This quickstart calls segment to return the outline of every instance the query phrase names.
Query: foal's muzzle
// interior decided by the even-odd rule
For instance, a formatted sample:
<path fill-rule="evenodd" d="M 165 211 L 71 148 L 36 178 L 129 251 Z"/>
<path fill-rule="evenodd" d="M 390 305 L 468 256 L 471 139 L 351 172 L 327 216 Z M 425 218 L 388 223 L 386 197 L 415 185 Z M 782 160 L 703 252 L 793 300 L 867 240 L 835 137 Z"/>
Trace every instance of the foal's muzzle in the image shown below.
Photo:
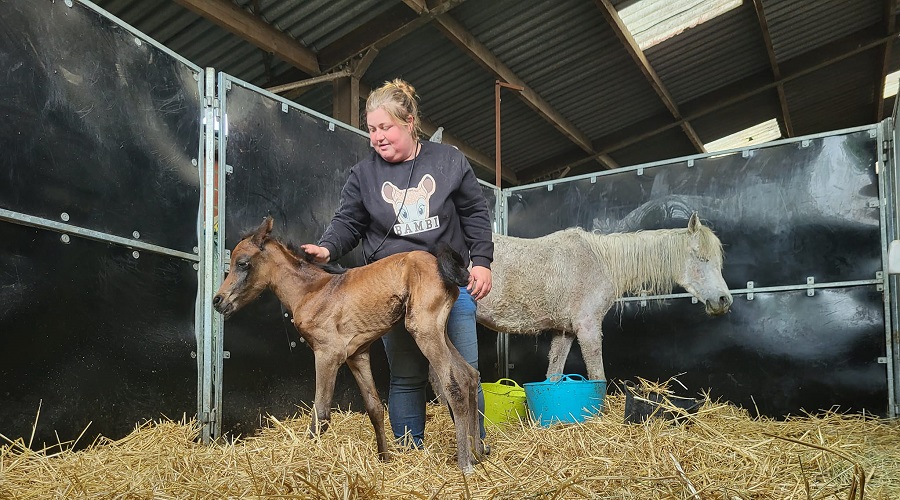
<path fill-rule="evenodd" d="M 218 294 L 212 299 L 213 306 L 215 310 L 223 315 L 227 320 L 234 311 L 234 306 L 233 302 L 229 301 L 225 301 L 222 294 Z"/>

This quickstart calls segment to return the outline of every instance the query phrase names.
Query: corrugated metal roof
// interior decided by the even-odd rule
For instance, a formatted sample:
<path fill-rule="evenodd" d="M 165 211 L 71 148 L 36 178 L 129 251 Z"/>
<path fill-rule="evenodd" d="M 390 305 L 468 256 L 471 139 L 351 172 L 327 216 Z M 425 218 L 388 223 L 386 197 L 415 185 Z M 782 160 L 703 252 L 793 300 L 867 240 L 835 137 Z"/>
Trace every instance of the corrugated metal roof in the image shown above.
<path fill-rule="evenodd" d="M 777 60 L 781 62 L 868 27 L 882 19 L 884 0 L 828 0 L 802 1 L 764 0 L 762 2 L 767 19 Z"/>
<path fill-rule="evenodd" d="M 623 165 L 697 152 L 626 50 L 594 0 L 561 0 L 554 2 L 506 0 L 453 0 L 447 15 L 464 28 L 466 36 L 481 45 L 598 148 Z M 883 0 L 779 0 L 762 0 L 775 52 L 785 74 L 788 110 L 796 135 L 865 124 L 876 119 L 876 76 L 881 66 L 882 49 L 870 42 L 884 36 Z M 647 60 L 703 143 L 775 116 L 783 120 L 762 35 L 752 1 L 668 39 L 646 50 Z M 366 86 L 376 87 L 385 80 L 403 77 L 419 89 L 423 117 L 489 158 L 494 155 L 494 74 L 449 40 L 432 19 L 383 48 L 361 80 Z M 95 2 L 199 66 L 211 66 L 260 87 L 305 78 L 305 74 L 223 28 L 168 0 L 100 0 Z M 417 15 L 400 0 L 232 0 L 247 12 L 257 7 L 260 18 L 314 52 L 373 43 L 384 27 L 367 24 L 377 20 L 390 24 L 394 14 L 409 14 L 390 28 L 395 29 Z M 561 169 L 572 159 L 584 158 L 587 153 L 514 93 L 504 89 L 502 106 L 503 164 L 529 176 Z M 319 112 L 332 113 L 332 85 L 326 82 L 309 88 L 296 101 Z M 848 57 L 823 51 L 824 45 L 854 36 L 846 51 L 867 42 L 873 48 Z M 900 44 L 895 41 L 889 64 L 891 71 L 900 68 Z M 797 79 L 793 72 L 824 61 L 824 67 Z M 598 165 L 582 161 L 571 173 Z M 612 0 L 615 7 L 638 0 Z M 616 144 L 619 150 L 601 149 Z M 882 109 L 891 109 L 889 98 Z M 358 39 L 348 44 L 350 34 Z"/>
<path fill-rule="evenodd" d="M 784 85 L 795 128 L 795 132 L 799 135 L 815 133 L 824 130 L 833 130 L 847 128 L 871 121 L 874 116 L 874 72 L 870 70 L 875 67 L 876 59 L 872 53 L 867 57 L 858 57 L 839 62 Z M 819 84 L 828 81 L 827 85 Z"/>
<path fill-rule="evenodd" d="M 752 9 L 736 9 L 684 32 L 668 41 L 652 47 L 646 51 L 647 57 L 673 97 L 678 102 L 686 102 L 711 91 L 720 86 L 733 83 L 760 71 L 769 71 L 770 66 L 757 19 Z"/>

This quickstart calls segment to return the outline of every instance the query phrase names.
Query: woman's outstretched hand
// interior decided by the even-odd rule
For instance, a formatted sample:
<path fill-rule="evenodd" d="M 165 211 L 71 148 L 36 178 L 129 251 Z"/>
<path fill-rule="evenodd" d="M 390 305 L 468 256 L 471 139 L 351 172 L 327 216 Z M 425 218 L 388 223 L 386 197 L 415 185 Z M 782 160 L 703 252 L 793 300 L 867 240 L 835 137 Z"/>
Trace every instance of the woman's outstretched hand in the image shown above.
<path fill-rule="evenodd" d="M 305 251 L 308 256 L 312 257 L 313 261 L 317 263 L 322 264 L 328 263 L 330 256 L 330 252 L 327 248 L 312 244 L 303 244 L 300 248 Z"/>
<path fill-rule="evenodd" d="M 473 266 L 470 271 L 470 278 L 467 288 L 472 296 L 477 300 L 479 300 L 487 296 L 492 287 L 492 277 L 491 270 L 482 266 Z"/>

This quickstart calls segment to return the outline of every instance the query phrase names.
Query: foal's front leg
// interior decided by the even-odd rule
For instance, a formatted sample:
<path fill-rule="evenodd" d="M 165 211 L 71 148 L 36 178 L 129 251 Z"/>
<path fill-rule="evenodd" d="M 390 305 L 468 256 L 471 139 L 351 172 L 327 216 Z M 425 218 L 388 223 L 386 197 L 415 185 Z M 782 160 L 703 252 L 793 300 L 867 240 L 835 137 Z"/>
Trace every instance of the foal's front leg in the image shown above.
<path fill-rule="evenodd" d="M 374 428 L 379 456 L 381 460 L 386 461 L 390 459 L 390 452 L 388 451 L 384 425 L 384 408 L 381 403 L 374 380 L 372 376 L 369 351 L 357 353 L 347 359 L 348 366 L 356 379 L 362 395 L 366 411 Z"/>
<path fill-rule="evenodd" d="M 328 429 L 330 421 L 330 412 L 338 368 L 343 362 L 340 355 L 331 352 L 317 351 L 314 352 L 316 375 L 316 383 L 315 397 L 309 429 L 309 434 L 311 438 L 316 436 Z"/>

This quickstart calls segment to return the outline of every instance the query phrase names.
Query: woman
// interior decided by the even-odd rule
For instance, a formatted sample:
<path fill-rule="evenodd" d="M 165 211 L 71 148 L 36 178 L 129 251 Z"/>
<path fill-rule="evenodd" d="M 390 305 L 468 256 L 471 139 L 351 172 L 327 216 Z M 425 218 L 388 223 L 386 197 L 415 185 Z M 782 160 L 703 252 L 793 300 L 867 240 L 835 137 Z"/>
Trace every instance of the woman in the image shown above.
<path fill-rule="evenodd" d="M 487 204 L 473 171 L 465 156 L 453 147 L 419 140 L 420 124 L 414 87 L 399 78 L 371 92 L 366 103 L 366 118 L 371 144 L 377 153 L 353 166 L 341 195 L 341 205 L 317 245 L 308 244 L 301 247 L 319 263 L 342 257 L 361 241 L 366 263 L 400 252 L 432 249 L 437 242 L 446 241 L 471 265 L 469 286 L 462 288 L 448 320 L 448 337 L 462 355 L 477 371 L 478 361 L 475 315 L 476 301 L 490 293 L 492 281 L 490 267 L 493 257 L 490 217 Z M 418 448 L 423 447 L 428 363 L 401 322 L 383 338 L 391 373 L 388 411 L 393 432 L 400 445 Z M 482 440 L 485 435 L 483 422 L 484 400 L 479 383 L 478 400 Z"/>

